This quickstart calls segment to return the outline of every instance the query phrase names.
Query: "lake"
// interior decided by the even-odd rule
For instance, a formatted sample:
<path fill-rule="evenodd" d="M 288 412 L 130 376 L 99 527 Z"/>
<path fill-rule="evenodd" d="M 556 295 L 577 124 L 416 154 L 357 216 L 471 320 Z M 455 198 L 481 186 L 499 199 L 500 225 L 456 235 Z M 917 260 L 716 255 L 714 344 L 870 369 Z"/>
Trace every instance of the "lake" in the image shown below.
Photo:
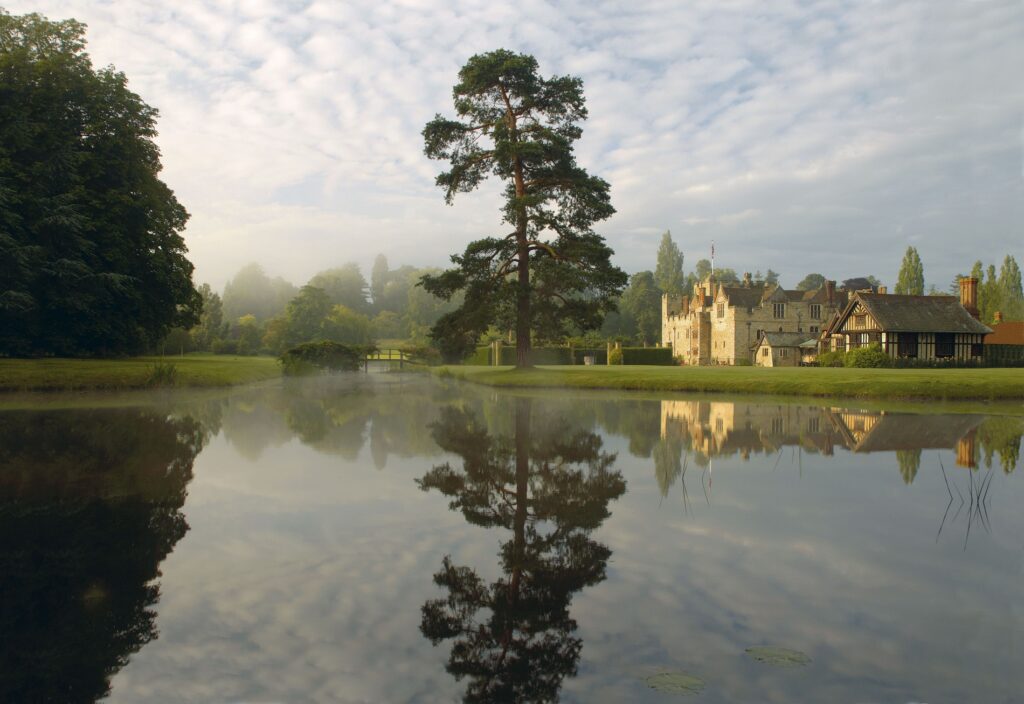
<path fill-rule="evenodd" d="M 415 374 L 350 374 L 228 390 L 35 397 L 31 408 L 0 410 L 0 702 L 418 702 L 485 701 L 648 702 L 1022 702 L 1024 687 L 1024 486 L 1019 457 L 1024 421 L 1020 417 L 931 412 L 934 407 L 751 401 L 691 396 L 569 391 L 503 391 Z"/>

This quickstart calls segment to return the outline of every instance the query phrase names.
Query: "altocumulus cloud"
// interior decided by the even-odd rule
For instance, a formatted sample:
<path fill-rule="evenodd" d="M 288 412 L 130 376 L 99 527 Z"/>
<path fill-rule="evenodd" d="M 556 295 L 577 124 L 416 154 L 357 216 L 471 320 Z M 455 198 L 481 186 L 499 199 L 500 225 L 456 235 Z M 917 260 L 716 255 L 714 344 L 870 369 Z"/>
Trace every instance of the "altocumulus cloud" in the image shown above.
<path fill-rule="evenodd" d="M 891 282 L 908 243 L 920 249 L 928 281 L 942 287 L 980 256 L 990 261 L 1008 252 L 1024 259 L 1023 91 L 1016 73 L 1024 61 L 1024 8 L 1018 0 L 927 0 L 904 2 L 526 2 L 503 6 L 477 0 L 433 2 L 198 0 L 170 4 L 153 0 L 5 0 L 11 13 L 38 11 L 55 19 L 73 16 L 89 24 L 89 47 L 96 64 L 113 64 L 128 74 L 133 88 L 161 111 L 159 143 L 164 156 L 165 178 L 194 215 L 186 234 L 199 279 L 220 286 L 239 266 L 253 259 L 299 283 L 328 264 L 352 259 L 367 265 L 378 251 L 398 262 L 439 265 L 471 238 L 498 233 L 498 189 L 492 185 L 446 208 L 432 181 L 439 167 L 422 156 L 421 128 L 437 112 L 450 113 L 450 91 L 458 69 L 471 54 L 501 47 L 535 54 L 544 73 L 573 73 L 584 78 L 591 114 L 580 148 L 581 164 L 610 181 L 618 214 L 601 227 L 627 271 L 652 267 L 660 233 L 670 227 L 692 265 L 715 240 L 720 263 L 741 270 L 776 268 L 791 285 L 810 270 L 838 277 L 871 273 Z"/>

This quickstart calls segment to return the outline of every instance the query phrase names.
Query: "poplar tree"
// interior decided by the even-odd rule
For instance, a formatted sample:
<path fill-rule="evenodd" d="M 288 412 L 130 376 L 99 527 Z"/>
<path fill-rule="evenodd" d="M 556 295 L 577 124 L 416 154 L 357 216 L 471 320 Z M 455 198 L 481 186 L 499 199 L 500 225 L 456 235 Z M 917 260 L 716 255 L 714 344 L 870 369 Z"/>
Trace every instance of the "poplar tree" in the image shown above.
<path fill-rule="evenodd" d="M 670 231 L 666 231 L 662 236 L 657 255 L 657 262 L 654 277 L 657 286 L 662 292 L 675 295 L 683 292 L 685 285 L 685 277 L 683 273 L 684 256 L 672 239 Z"/>
<path fill-rule="evenodd" d="M 448 162 L 449 168 L 435 178 L 450 205 L 456 194 L 474 191 L 490 174 L 505 182 L 503 220 L 512 231 L 470 242 L 463 253 L 451 256 L 454 268 L 420 279 L 425 290 L 446 300 L 464 291 L 464 303 L 440 318 L 430 333 L 448 359 L 467 355 L 486 328 L 497 320 L 515 323 L 517 367 L 530 365 L 531 336 L 541 341 L 556 339 L 574 329 L 598 328 L 605 313 L 615 309 L 614 299 L 626 284 L 626 274 L 610 263 L 612 251 L 592 227 L 614 214 L 607 181 L 591 175 L 577 164 L 573 149 L 582 132 L 580 124 L 587 116 L 581 78 L 570 76 L 541 77 L 533 56 L 500 50 L 472 56 L 459 72 L 459 80 L 452 90 L 457 120 L 438 115 L 423 128 L 426 156 Z"/>
<path fill-rule="evenodd" d="M 895 294 L 924 295 L 924 280 L 923 265 L 917 251 L 914 247 L 908 247 L 904 256 L 897 280 Z"/>

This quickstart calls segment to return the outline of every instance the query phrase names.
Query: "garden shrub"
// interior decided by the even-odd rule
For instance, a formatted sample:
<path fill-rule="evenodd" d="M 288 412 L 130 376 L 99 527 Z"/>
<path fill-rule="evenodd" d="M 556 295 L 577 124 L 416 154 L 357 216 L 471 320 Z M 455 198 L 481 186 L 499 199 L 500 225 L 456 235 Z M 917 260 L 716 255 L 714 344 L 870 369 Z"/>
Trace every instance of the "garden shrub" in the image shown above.
<path fill-rule="evenodd" d="M 845 367 L 868 368 L 884 368 L 893 366 L 893 361 L 877 342 L 865 347 L 855 348 L 846 353 L 844 363 Z"/>
<path fill-rule="evenodd" d="M 623 352 L 620 348 L 616 348 L 611 350 L 608 354 L 608 365 L 622 365 L 624 357 Z"/>
<path fill-rule="evenodd" d="M 845 359 L 846 353 L 842 350 L 835 350 L 837 351 L 822 352 L 817 359 L 817 365 L 820 367 L 841 367 L 845 366 Z"/>
<path fill-rule="evenodd" d="M 365 356 L 377 350 L 374 346 L 347 345 L 331 341 L 318 341 L 301 344 L 286 351 L 279 358 L 285 375 L 298 375 L 307 374 L 318 370 L 337 371 L 354 371 L 359 369 Z"/>
<path fill-rule="evenodd" d="M 622 363 L 628 365 L 670 365 L 674 364 L 671 347 L 623 347 L 622 352 L 623 359 Z"/>

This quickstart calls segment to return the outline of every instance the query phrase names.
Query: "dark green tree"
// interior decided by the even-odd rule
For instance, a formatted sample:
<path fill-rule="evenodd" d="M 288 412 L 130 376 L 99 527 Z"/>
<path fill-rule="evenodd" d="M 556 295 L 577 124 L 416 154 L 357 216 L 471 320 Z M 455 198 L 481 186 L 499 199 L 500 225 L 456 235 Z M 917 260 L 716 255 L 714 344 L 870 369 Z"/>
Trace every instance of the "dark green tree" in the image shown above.
<path fill-rule="evenodd" d="M 765 283 L 774 286 L 779 284 L 779 276 L 778 272 L 776 272 L 769 268 L 766 273 L 764 279 Z"/>
<path fill-rule="evenodd" d="M 684 291 L 686 284 L 686 279 L 683 273 L 684 256 L 672 239 L 670 231 L 666 231 L 663 235 L 658 249 L 656 269 L 654 275 L 657 287 L 661 292 L 676 295 Z"/>
<path fill-rule="evenodd" d="M 204 283 L 198 289 L 202 302 L 202 311 L 200 315 L 198 324 L 189 331 L 193 348 L 199 350 L 208 351 L 212 348 L 213 342 L 224 337 L 223 307 L 221 298 L 209 285 Z"/>
<path fill-rule="evenodd" d="M 810 273 L 796 285 L 796 289 L 804 291 L 816 290 L 822 287 L 825 282 L 825 278 L 822 274 L 816 273 Z"/>
<path fill-rule="evenodd" d="M 911 295 L 923 295 L 925 288 L 923 265 L 917 251 L 914 247 L 908 247 L 904 256 L 898 276 L 894 292 L 898 294 Z"/>
<path fill-rule="evenodd" d="M 323 290 L 313 286 L 307 285 L 302 287 L 298 296 L 288 303 L 286 314 L 287 321 L 284 344 L 289 347 L 304 342 L 322 339 L 324 323 L 332 308 L 330 299 Z"/>
<path fill-rule="evenodd" d="M 126 76 L 110 67 L 95 70 L 85 50 L 85 26 L 73 20 L 52 22 L 37 14 L 14 16 L 0 8 L 0 355 L 110 355 L 131 353 L 156 346 L 173 326 L 191 327 L 200 312 L 200 298 L 191 281 L 192 270 L 181 234 L 189 215 L 158 175 L 162 168 L 155 140 L 157 111 L 128 89 Z"/>
<path fill-rule="evenodd" d="M 471 242 L 462 254 L 451 256 L 456 266 L 438 275 L 423 276 L 422 285 L 430 292 L 447 300 L 460 291 L 466 293 L 462 306 L 439 319 L 430 333 L 449 357 L 465 355 L 489 325 L 504 318 L 515 320 L 517 366 L 529 366 L 532 335 L 543 341 L 562 337 L 572 328 L 587 329 L 599 327 L 603 314 L 614 308 L 613 298 L 625 285 L 627 276 L 610 262 L 612 251 L 591 227 L 613 214 L 608 183 L 578 167 L 572 146 L 582 133 L 579 123 L 587 117 L 581 79 L 570 76 L 541 78 L 534 57 L 499 50 L 474 56 L 461 68 L 453 93 L 457 121 L 437 115 L 423 130 L 426 156 L 447 161 L 450 168 L 435 179 L 450 204 L 456 194 L 472 191 L 491 173 L 506 183 L 503 215 L 512 232 Z"/>

